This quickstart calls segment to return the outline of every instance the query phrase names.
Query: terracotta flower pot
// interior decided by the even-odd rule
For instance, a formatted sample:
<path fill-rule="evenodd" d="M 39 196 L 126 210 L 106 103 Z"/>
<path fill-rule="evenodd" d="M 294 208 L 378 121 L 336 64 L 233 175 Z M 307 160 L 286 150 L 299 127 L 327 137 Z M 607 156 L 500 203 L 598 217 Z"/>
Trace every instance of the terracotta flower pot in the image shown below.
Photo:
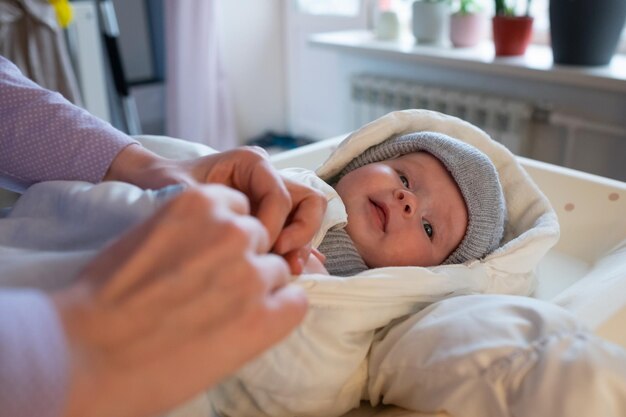
<path fill-rule="evenodd" d="M 484 39 L 487 29 L 487 17 L 483 14 L 464 14 L 454 13 L 450 19 L 450 39 L 454 47 L 471 47 L 476 45 Z"/>
<path fill-rule="evenodd" d="M 524 54 L 531 39 L 532 35 L 532 30 L 533 18 L 526 16 L 515 17 L 505 16 L 496 16 L 492 18 L 493 38 L 496 56 L 518 56 Z"/>

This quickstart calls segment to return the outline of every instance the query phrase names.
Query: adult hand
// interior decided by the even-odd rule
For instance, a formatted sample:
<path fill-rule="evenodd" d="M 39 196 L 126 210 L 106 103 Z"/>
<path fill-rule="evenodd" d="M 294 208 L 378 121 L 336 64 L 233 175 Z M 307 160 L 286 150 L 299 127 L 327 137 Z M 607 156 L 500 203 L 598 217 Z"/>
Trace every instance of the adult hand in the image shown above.
<path fill-rule="evenodd" d="M 71 352 L 72 372 L 65 416 L 93 417 L 137 417 L 154 415 L 167 410 L 223 379 L 256 355 L 288 334 L 303 318 L 306 308 L 306 300 L 301 289 L 288 284 L 289 272 L 285 261 L 276 255 L 266 254 L 270 244 L 266 230 L 259 221 L 248 215 L 248 199 L 242 194 L 220 184 L 188 189 L 170 201 L 145 223 L 134 229 L 110 246 L 83 271 L 79 280 L 72 287 L 52 295 L 63 322 Z"/>
<path fill-rule="evenodd" d="M 162 158 L 139 146 L 127 146 L 113 162 L 104 180 L 119 180 L 135 184 L 143 188 L 157 188 L 176 183 L 192 184 L 203 183 L 218 183 L 232 187 L 246 194 L 250 201 L 252 214 L 257 217 L 268 230 L 270 242 L 274 252 L 285 257 L 293 274 L 299 274 L 309 257 L 310 251 L 309 243 L 320 226 L 326 207 L 326 200 L 322 194 L 309 187 L 281 177 L 269 162 L 267 153 L 259 147 L 245 147 L 190 160 L 173 160 Z"/>

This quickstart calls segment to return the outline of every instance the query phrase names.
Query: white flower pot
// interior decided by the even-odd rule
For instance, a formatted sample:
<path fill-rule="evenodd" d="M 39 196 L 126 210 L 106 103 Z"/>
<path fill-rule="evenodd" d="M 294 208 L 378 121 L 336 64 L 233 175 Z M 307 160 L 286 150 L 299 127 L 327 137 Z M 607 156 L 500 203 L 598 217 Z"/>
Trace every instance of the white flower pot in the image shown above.
<path fill-rule="evenodd" d="M 377 39 L 384 40 L 394 40 L 398 38 L 400 30 L 400 25 L 397 13 L 390 11 L 385 11 L 380 14 L 375 30 L 375 34 Z"/>
<path fill-rule="evenodd" d="M 447 43 L 449 36 L 450 5 L 446 2 L 440 2 L 434 3 L 422 1 L 415 1 L 413 4 L 412 25 L 413 33 L 416 39 L 417 43 L 426 44 L 443 45 Z"/>

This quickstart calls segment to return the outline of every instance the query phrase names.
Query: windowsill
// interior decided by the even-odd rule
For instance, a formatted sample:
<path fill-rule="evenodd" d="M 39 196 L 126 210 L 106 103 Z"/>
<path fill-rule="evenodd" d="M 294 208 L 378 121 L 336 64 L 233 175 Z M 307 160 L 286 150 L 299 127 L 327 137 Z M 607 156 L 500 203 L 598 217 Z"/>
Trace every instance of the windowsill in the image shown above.
<path fill-rule="evenodd" d="M 396 41 L 383 41 L 375 39 L 371 31 L 360 31 L 347 31 L 315 34 L 309 39 L 313 44 L 340 49 L 414 61 L 418 62 L 474 71 L 490 74 L 520 77 L 561 84 L 620 92 L 626 92 L 626 55 L 616 54 L 609 65 L 600 67 L 586 67 L 557 65 L 553 63 L 551 47 L 531 44 L 523 57 L 495 57 L 493 44 L 489 41 L 472 48 L 459 48 L 416 45 L 413 36 L 408 36 Z"/>

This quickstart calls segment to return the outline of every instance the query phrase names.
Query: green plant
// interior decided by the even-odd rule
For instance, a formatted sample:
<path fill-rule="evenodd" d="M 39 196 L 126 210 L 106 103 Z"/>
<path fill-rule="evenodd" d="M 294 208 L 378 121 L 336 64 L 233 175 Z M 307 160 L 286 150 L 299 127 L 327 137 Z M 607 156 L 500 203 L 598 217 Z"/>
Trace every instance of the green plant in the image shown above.
<path fill-rule="evenodd" d="M 466 15 L 476 13 L 481 10 L 481 5 L 479 4 L 479 0 L 459 0 L 459 8 L 457 12 L 458 14 L 462 15 Z"/>
<path fill-rule="evenodd" d="M 515 0 L 511 5 L 511 2 L 506 0 L 495 0 L 495 14 L 498 16 L 515 16 L 515 12 L 517 4 L 517 0 Z M 533 0 L 526 0 L 526 9 L 524 15 L 529 17 L 530 13 L 530 7 Z"/>

